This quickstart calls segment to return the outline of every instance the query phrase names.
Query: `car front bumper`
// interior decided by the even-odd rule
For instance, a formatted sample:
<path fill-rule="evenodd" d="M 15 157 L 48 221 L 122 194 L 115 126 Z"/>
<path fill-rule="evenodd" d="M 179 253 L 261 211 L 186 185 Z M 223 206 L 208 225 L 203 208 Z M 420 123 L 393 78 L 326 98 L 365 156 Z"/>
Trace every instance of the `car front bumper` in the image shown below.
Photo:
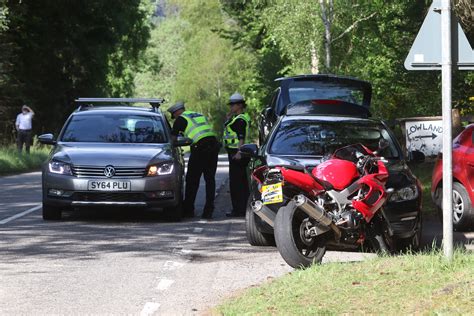
<path fill-rule="evenodd" d="M 390 227 L 393 233 L 394 237 L 399 238 L 409 238 L 416 234 L 421 226 L 421 205 L 419 199 L 409 201 L 389 202 L 384 206 L 384 215 L 387 219 L 390 225 Z"/>
<path fill-rule="evenodd" d="M 43 203 L 50 205 L 64 207 L 99 206 L 119 206 L 142 207 L 170 207 L 178 205 L 181 194 L 181 180 L 174 174 L 151 177 L 135 178 L 115 178 L 111 179 L 97 178 L 80 178 L 66 175 L 54 174 L 47 172 L 43 172 Z M 89 181 L 104 181 L 106 180 L 127 181 L 131 187 L 127 191 L 109 190 L 89 190 Z"/>

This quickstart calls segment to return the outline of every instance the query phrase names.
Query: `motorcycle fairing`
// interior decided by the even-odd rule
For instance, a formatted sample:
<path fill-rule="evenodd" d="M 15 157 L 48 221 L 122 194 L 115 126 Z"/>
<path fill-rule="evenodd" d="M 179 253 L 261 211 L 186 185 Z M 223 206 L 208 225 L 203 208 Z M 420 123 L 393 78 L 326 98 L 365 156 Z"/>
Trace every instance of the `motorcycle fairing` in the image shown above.
<path fill-rule="evenodd" d="M 342 190 L 352 183 L 355 179 L 359 177 L 359 174 L 355 165 L 355 164 L 349 161 L 340 159 L 330 159 L 320 164 L 313 170 L 313 174 L 316 178 L 321 179 L 328 182 L 337 190 Z"/>

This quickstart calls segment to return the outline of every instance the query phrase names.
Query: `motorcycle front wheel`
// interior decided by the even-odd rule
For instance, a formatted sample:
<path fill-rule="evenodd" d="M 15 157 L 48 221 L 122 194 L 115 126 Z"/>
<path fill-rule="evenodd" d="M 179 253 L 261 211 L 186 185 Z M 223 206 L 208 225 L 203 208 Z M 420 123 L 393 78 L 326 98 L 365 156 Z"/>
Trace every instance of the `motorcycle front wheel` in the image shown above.
<path fill-rule="evenodd" d="M 294 202 L 290 201 L 286 206 L 281 207 L 277 213 L 274 226 L 274 233 L 277 248 L 283 259 L 293 268 L 304 268 L 316 263 L 320 263 L 326 251 L 326 245 L 325 236 L 321 235 L 312 237 L 309 234 L 309 229 L 313 226 L 308 215 L 296 207 Z"/>

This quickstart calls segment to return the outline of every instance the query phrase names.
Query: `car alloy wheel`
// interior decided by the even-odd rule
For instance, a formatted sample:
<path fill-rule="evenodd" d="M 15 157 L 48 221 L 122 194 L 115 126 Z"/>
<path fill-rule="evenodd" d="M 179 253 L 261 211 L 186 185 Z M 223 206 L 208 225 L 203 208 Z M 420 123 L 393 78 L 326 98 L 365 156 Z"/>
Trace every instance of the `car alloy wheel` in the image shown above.
<path fill-rule="evenodd" d="M 465 203 L 462 196 L 461 195 L 458 191 L 454 190 L 453 191 L 453 222 L 455 223 L 459 223 L 463 215 L 465 208 Z"/>

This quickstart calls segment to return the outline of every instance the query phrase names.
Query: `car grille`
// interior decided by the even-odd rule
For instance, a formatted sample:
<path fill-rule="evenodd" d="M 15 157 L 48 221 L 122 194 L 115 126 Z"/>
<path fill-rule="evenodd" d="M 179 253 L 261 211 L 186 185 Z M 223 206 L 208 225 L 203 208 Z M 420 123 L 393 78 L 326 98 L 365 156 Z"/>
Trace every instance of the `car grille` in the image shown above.
<path fill-rule="evenodd" d="M 139 202 L 146 201 L 145 194 L 141 193 L 128 193 L 106 192 L 76 192 L 73 196 L 73 201 L 90 202 Z"/>
<path fill-rule="evenodd" d="M 74 165 L 71 169 L 74 176 L 81 178 L 89 177 L 100 178 L 108 178 L 104 174 L 105 167 L 82 166 L 78 166 Z M 114 167 L 115 171 L 115 175 L 112 177 L 119 178 L 117 177 L 124 178 L 140 178 L 145 176 L 146 169 L 144 168 L 119 167 Z"/>

